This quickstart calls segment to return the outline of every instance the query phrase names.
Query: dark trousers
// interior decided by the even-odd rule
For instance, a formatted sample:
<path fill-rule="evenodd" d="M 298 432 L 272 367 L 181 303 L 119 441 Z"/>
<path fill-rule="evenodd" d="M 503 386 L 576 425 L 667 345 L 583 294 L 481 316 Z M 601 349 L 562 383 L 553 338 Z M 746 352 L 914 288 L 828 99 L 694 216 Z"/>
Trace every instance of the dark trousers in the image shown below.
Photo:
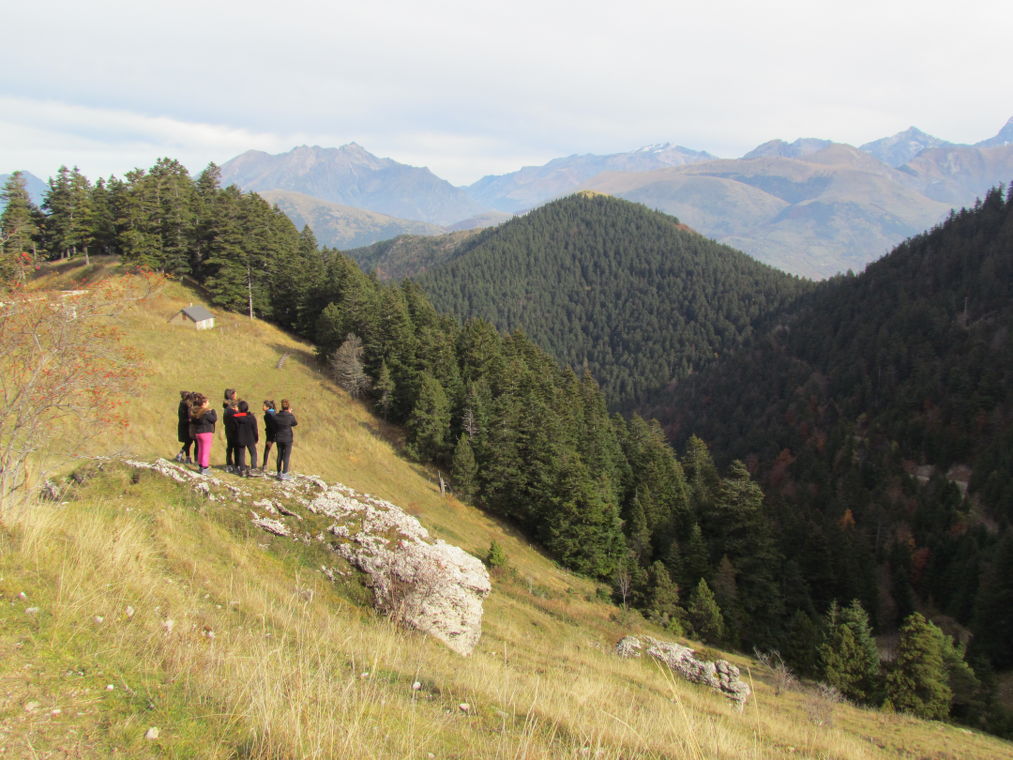
<path fill-rule="evenodd" d="M 234 466 L 238 465 L 239 445 L 235 440 L 227 438 L 226 441 L 226 466 Z"/>
<path fill-rule="evenodd" d="M 275 445 L 277 449 L 277 471 L 280 473 L 287 473 L 289 468 L 289 463 L 293 444 L 290 442 L 283 442 L 277 441 Z"/>
<path fill-rule="evenodd" d="M 239 468 L 246 468 L 246 453 L 248 452 L 250 456 L 251 466 L 255 467 L 258 460 L 257 455 L 257 448 L 255 444 L 250 444 L 246 446 L 237 445 L 235 452 L 235 466 Z"/>
<path fill-rule="evenodd" d="M 191 447 L 195 445 L 195 440 L 191 438 L 186 441 L 182 445 L 180 452 L 188 458 L 192 457 L 191 456 Z"/>

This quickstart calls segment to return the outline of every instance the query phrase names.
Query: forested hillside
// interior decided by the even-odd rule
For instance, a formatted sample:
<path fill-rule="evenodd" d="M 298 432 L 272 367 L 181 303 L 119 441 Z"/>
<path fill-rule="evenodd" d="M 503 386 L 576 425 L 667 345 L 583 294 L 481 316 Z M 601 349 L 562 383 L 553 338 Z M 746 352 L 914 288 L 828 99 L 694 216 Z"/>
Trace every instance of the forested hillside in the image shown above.
<path fill-rule="evenodd" d="M 436 306 L 465 318 L 480 316 L 502 329 L 520 328 L 567 366 L 589 369 L 615 408 L 630 409 L 642 401 L 645 390 L 686 376 L 714 357 L 732 349 L 751 333 L 753 321 L 770 310 L 782 307 L 811 284 L 784 274 L 704 238 L 681 226 L 675 218 L 608 196 L 583 193 L 549 204 L 469 240 L 451 259 L 417 278 Z"/>
<path fill-rule="evenodd" d="M 973 208 L 953 214 L 943 225 L 910 240 L 858 276 L 835 278 L 801 300 L 801 305 L 774 318 L 745 351 L 720 362 L 658 395 L 649 412 L 658 415 L 678 442 L 699 434 L 723 462 L 742 458 L 758 474 L 777 517 L 782 547 L 790 547 L 816 607 L 851 596 L 861 599 L 881 629 L 889 629 L 914 609 L 937 611 L 973 632 L 971 652 L 1004 669 L 1013 665 L 1013 281 L 1013 194 L 994 189 Z"/>
<path fill-rule="evenodd" d="M 17 173 L 5 184 L 0 274 L 15 299 L 25 273 L 42 260 L 106 252 L 125 264 L 192 279 L 217 307 L 260 316 L 315 343 L 320 361 L 340 384 L 404 431 L 403 455 L 440 471 L 459 496 L 511 522 L 565 566 L 612 585 L 616 602 L 633 605 L 670 630 L 731 648 L 780 647 L 800 673 L 825 679 L 853 699 L 937 718 L 949 717 L 1008 732 L 992 700 L 994 691 L 966 666 L 962 649 L 917 614 L 904 618 L 899 647 L 925 647 L 933 663 L 923 668 L 919 656 L 881 667 L 871 636 L 928 601 L 975 625 L 977 649 L 998 666 L 1009 664 L 1011 538 L 999 542 L 994 527 L 1007 525 L 1009 445 L 1009 260 L 1011 203 L 999 193 L 908 247 L 862 277 L 822 287 L 775 337 L 785 336 L 768 362 L 732 380 L 681 384 L 695 404 L 741 406 L 746 415 L 715 415 L 751 440 L 780 440 L 782 421 L 753 402 L 802 398 L 785 413 L 799 442 L 764 471 L 774 498 L 767 498 L 742 461 L 718 468 L 703 440 L 691 436 L 678 456 L 655 421 L 608 414 L 605 395 L 589 373 L 575 373 L 600 339 L 615 357 L 633 356 L 641 347 L 662 365 L 675 352 L 675 370 L 656 371 L 664 383 L 748 339 L 756 319 L 813 288 L 678 228 L 676 220 L 609 197 L 575 196 L 474 238 L 475 245 L 458 257 L 462 285 L 471 254 L 506 298 L 504 320 L 537 313 L 543 324 L 583 325 L 585 315 L 605 317 L 580 336 L 586 347 L 563 366 L 521 332 L 501 332 L 488 320 L 441 315 L 416 283 L 381 283 L 344 255 L 323 248 L 257 195 L 221 187 L 213 164 L 192 181 L 178 162 L 164 159 L 151 168 L 93 184 L 75 170 L 63 169 L 51 182 L 41 210 L 33 205 Z M 924 490 L 889 467 L 904 464 L 900 437 L 919 435 L 909 456 L 950 440 L 935 431 L 958 417 L 983 439 L 1001 431 L 1007 443 L 981 450 L 970 434 L 945 455 L 954 461 L 978 450 L 972 485 L 992 508 L 989 522 L 939 476 Z M 800 341 L 790 366 L 815 365 L 802 397 L 776 368 L 788 339 Z M 949 410 L 932 390 L 964 371 L 971 406 Z M 957 342 L 962 361 L 941 375 L 918 358 Z M 850 389 L 847 371 L 858 372 L 855 407 L 831 397 L 832 375 Z M 636 399 L 639 365 L 625 364 L 614 385 Z M 919 307 L 919 295 L 967 282 L 937 308 Z M 883 389 L 915 394 L 903 409 L 874 403 Z M 894 339 L 886 328 L 897 302 L 903 329 Z M 878 433 L 897 418 L 911 425 L 888 439 Z M 711 435 L 726 462 L 733 455 L 725 437 Z M 935 696 L 928 707 L 916 700 L 929 680 Z M 833 352 L 835 341 L 852 348 L 846 362 Z M 858 318 L 867 311 L 879 320 L 864 328 Z M 654 330 L 664 349 L 652 349 Z"/>

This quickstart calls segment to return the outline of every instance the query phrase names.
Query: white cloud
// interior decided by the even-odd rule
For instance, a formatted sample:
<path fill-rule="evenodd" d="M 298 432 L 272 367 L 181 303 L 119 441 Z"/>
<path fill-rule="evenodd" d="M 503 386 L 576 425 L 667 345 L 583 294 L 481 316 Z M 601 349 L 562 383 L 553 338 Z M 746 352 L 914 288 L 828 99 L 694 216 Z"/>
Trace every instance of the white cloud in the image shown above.
<path fill-rule="evenodd" d="M 621 151 L 666 140 L 732 157 L 768 139 L 815 136 L 859 144 L 915 125 L 946 139 L 973 142 L 993 135 L 1013 112 L 1013 101 L 1005 100 L 1008 40 L 1013 38 L 1013 16 L 999 0 L 984 0 L 958 9 L 911 0 L 831 2 L 717 0 L 701 3 L 530 0 L 496 4 L 462 0 L 324 5 L 310 0 L 283 3 L 193 0 L 85 3 L 55 0 L 46 4 L 18 4 L 5 11 L 5 44 L 0 49 L 0 119 L 4 124 L 0 171 L 57 154 L 59 161 L 130 168 L 169 153 L 190 166 L 224 160 L 250 147 L 279 152 L 302 142 L 335 145 L 355 140 L 374 153 L 430 168 L 458 184 L 519 167 L 510 161 L 537 161 L 568 153 Z"/>

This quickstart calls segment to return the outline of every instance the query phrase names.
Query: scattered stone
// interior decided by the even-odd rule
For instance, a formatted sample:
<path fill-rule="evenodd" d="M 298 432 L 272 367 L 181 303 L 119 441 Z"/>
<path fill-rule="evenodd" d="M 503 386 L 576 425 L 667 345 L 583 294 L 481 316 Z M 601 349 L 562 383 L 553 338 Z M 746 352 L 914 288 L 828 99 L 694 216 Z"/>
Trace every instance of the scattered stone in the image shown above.
<path fill-rule="evenodd" d="M 109 684 L 106 686 L 106 690 L 109 691 L 114 691 L 116 687 L 112 684 Z"/>
<path fill-rule="evenodd" d="M 25 609 L 25 613 L 29 615 L 38 615 L 40 611 L 40 607 L 29 607 Z"/>
<path fill-rule="evenodd" d="M 144 736 L 145 740 L 156 740 L 159 738 L 160 732 L 159 728 L 153 726 L 149 727 Z"/>
<path fill-rule="evenodd" d="M 22 591 L 23 592 L 19 592 L 18 597 L 19 599 L 23 600 L 27 600 L 28 597 L 26 593 Z"/>
<path fill-rule="evenodd" d="M 462 703 L 458 705 L 458 709 L 462 712 L 464 713 L 468 713 L 471 709 L 470 704 L 466 703 Z"/>
<path fill-rule="evenodd" d="M 417 681 L 416 681 L 412 683 L 412 688 L 415 692 L 416 691 L 420 690 L 422 686 L 421 682 Z"/>
<path fill-rule="evenodd" d="M 24 706 L 24 711 L 30 713 L 37 711 L 41 705 L 36 701 L 28 701 Z"/>
<path fill-rule="evenodd" d="M 135 613 L 135 609 L 131 606 L 127 606 L 125 610 L 125 614 L 128 619 L 132 619 Z"/>
<path fill-rule="evenodd" d="M 174 619 L 167 619 L 162 622 L 162 627 L 163 631 L 167 634 L 171 634 L 173 630 L 175 623 Z"/>
<path fill-rule="evenodd" d="M 628 636 L 620 640 L 615 647 L 616 654 L 622 657 L 640 657 L 642 651 L 668 666 L 673 672 L 694 683 L 703 684 L 731 699 L 741 711 L 752 692 L 749 685 L 741 680 L 739 669 L 724 659 L 711 662 L 698 659 L 692 649 L 672 642 L 664 642 L 645 636 L 638 637 Z"/>
<path fill-rule="evenodd" d="M 292 535 L 290 530 L 285 524 L 274 518 L 262 517 L 257 516 L 256 513 L 251 513 L 254 515 L 253 524 L 273 534 L 284 537 L 289 537 Z"/>
<path fill-rule="evenodd" d="M 100 624 L 104 622 L 104 618 L 105 617 L 96 615 L 94 618 L 95 623 Z"/>

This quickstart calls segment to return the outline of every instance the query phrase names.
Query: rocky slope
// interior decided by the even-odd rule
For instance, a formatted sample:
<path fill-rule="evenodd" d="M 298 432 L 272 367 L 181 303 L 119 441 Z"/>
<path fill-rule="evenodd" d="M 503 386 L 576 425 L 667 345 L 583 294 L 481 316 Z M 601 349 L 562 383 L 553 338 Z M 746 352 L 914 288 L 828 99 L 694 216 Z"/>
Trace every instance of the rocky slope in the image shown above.
<path fill-rule="evenodd" d="M 376 607 L 404 625 L 427 633 L 462 655 L 470 654 L 480 639 L 483 602 L 492 589 L 488 573 L 480 561 L 460 548 L 431 537 L 418 520 L 392 503 L 356 491 L 341 484 L 328 484 L 316 476 L 294 475 L 292 480 L 277 482 L 262 478 L 232 481 L 209 475 L 200 475 L 187 468 L 161 458 L 153 463 L 130 461 L 126 464 L 139 469 L 151 470 L 190 487 L 210 501 L 248 511 L 252 524 L 268 532 L 300 542 L 322 544 L 366 575 L 366 582 L 373 590 Z M 324 566 L 321 571 L 332 579 L 342 570 Z"/>

